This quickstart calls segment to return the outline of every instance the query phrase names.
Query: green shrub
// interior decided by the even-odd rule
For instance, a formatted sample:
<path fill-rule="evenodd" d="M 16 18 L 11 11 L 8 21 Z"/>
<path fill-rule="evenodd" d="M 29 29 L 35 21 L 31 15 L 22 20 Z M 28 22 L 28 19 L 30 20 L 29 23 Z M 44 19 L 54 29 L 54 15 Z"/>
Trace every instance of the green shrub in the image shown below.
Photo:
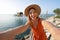
<path fill-rule="evenodd" d="M 60 16 L 56 16 L 55 18 L 60 18 Z"/>

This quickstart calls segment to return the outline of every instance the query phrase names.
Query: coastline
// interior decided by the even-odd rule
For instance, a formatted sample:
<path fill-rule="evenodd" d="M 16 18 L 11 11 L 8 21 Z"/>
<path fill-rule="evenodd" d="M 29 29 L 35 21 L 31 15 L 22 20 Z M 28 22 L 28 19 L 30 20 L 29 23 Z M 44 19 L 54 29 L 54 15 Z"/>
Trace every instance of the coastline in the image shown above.
<path fill-rule="evenodd" d="M 54 18 L 54 16 L 51 17 L 45 20 L 48 21 L 57 26 L 58 26 L 59 23 L 60 25 L 60 18 Z"/>

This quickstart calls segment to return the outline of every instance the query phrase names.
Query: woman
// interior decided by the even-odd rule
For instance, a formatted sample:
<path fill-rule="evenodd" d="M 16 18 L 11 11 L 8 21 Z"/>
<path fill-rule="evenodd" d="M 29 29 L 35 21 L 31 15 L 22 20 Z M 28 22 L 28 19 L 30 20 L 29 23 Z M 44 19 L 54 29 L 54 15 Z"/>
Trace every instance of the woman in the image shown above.
<path fill-rule="evenodd" d="M 16 34 L 20 34 L 22 33 L 28 29 L 28 27 L 31 27 L 31 29 L 33 33 L 33 40 L 47 40 L 47 38 L 45 32 L 44 32 L 44 26 L 51 34 L 55 38 L 55 40 L 60 40 L 58 36 L 60 36 L 60 35 L 57 35 L 60 34 L 60 32 L 59 29 L 55 28 L 55 26 L 50 23 L 50 22 L 43 20 L 41 18 L 39 18 L 39 15 L 41 13 L 41 9 L 40 6 L 36 5 L 36 4 L 33 4 L 27 7 L 24 12 L 25 12 L 25 14 L 28 17 L 28 19 L 25 25 L 18 27 L 18 28 L 15 28 L 11 30 L 6 32 L 3 32 L 1 34 L 2 37 L 0 37 L 1 38 L 1 40 L 3 39 L 3 40 L 5 40 L 5 39 L 8 40 L 9 38 L 7 39 L 8 36 L 7 36 L 8 33 L 10 36 L 9 37 L 10 37 L 10 40 L 13 40 L 14 37 Z M 4 39 L 4 38 L 2 38 L 2 37 L 4 37 L 4 36 L 2 36 L 2 35 L 6 35 L 6 38 Z M 11 38 L 11 35 L 12 35 L 12 38 Z M 58 31 L 59 31 L 59 34 Z"/>
<path fill-rule="evenodd" d="M 25 14 L 29 19 L 27 23 L 28 24 L 29 24 L 33 33 L 33 40 L 47 40 L 46 34 L 45 33 L 41 22 L 42 20 L 43 19 L 39 18 L 39 15 L 41 11 L 41 9 L 38 5 L 34 4 L 29 6 L 25 9 Z"/>
<path fill-rule="evenodd" d="M 24 27 L 25 31 L 28 27 L 29 26 L 30 26 L 33 33 L 33 40 L 47 40 L 47 38 L 43 28 L 44 26 L 51 34 L 53 38 L 54 36 L 54 40 L 60 40 L 59 36 L 60 38 L 60 30 L 59 32 L 60 29 L 57 29 L 54 25 L 47 21 L 43 20 L 40 18 L 39 17 L 40 12 L 41 14 L 41 10 L 40 6 L 36 5 L 37 4 L 33 4 L 29 6 L 25 9 L 25 14 L 28 18 L 28 20 L 25 25 L 25 29 Z"/>

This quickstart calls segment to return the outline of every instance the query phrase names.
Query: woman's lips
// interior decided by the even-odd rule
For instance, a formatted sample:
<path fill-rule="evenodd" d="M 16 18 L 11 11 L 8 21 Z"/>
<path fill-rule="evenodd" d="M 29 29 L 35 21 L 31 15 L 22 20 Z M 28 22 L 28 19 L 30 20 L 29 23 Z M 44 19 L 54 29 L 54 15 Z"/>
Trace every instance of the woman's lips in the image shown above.
<path fill-rule="evenodd" d="M 35 18 L 35 16 L 30 17 L 33 18 Z"/>

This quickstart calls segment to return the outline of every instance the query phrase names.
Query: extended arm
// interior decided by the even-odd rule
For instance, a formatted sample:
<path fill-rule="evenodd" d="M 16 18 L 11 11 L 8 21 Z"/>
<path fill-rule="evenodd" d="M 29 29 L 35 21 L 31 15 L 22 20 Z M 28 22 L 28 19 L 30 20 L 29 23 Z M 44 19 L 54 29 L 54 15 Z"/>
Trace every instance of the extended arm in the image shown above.
<path fill-rule="evenodd" d="M 60 38 L 60 29 L 56 28 L 55 25 L 54 25 L 51 23 L 47 21 L 45 21 L 43 19 L 42 24 L 51 34 L 54 38 L 56 40 L 60 40 L 59 36 Z"/>
<path fill-rule="evenodd" d="M 27 30 L 27 29 L 29 25 L 27 24 L 25 24 L 25 25 L 17 27 L 18 28 L 14 28 L 4 31 L 0 32 L 0 40 L 14 40 L 15 36 L 18 34 L 20 34 Z"/>

